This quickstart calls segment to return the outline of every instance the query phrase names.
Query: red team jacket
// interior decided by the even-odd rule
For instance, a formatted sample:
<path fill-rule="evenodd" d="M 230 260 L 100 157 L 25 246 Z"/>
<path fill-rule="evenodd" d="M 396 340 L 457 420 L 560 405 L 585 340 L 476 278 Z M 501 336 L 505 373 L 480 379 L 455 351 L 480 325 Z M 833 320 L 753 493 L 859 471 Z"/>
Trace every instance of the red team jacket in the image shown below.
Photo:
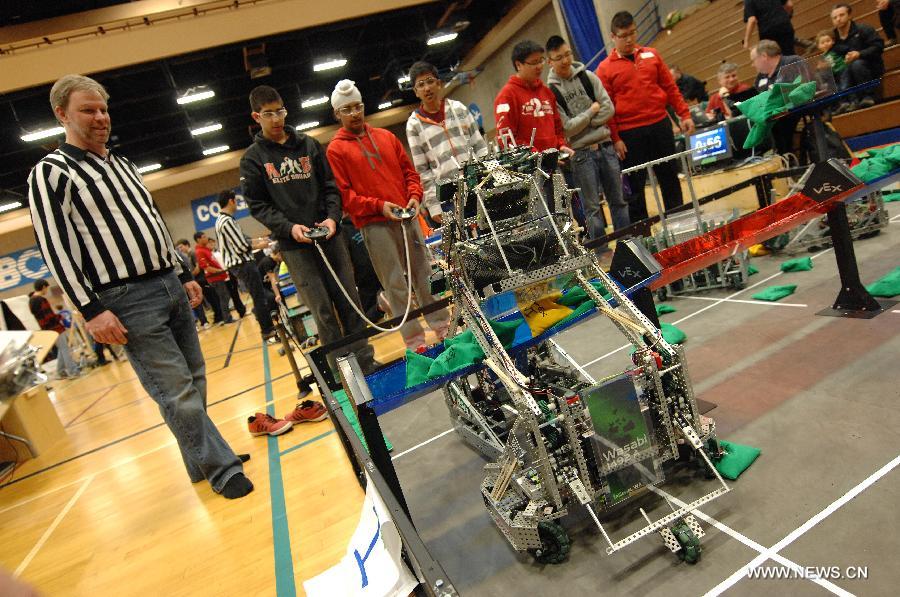
<path fill-rule="evenodd" d="M 536 129 L 533 146 L 538 152 L 551 148 L 559 148 L 565 144 L 564 129 L 558 112 L 554 94 L 540 79 L 530 85 L 517 76 L 513 74 L 495 99 L 494 107 L 498 139 L 508 129 L 512 131 L 517 145 L 528 145 L 532 135 L 532 131 Z"/>
<path fill-rule="evenodd" d="M 648 47 L 636 47 L 634 55 L 635 61 L 621 57 L 615 49 L 597 66 L 596 73 L 613 102 L 615 107 L 615 116 L 609 122 L 613 140 L 620 140 L 618 131 L 632 129 L 653 124 L 666 117 L 666 105 L 672 105 L 679 117 L 686 118 L 690 116 L 689 110 L 666 64 L 655 49 Z"/>
<path fill-rule="evenodd" d="M 367 133 L 359 137 L 343 128 L 338 131 L 327 147 L 327 157 L 342 197 L 343 209 L 350 217 L 355 227 L 360 228 L 371 223 L 387 221 L 381 211 L 386 200 L 405 208 L 410 198 L 415 197 L 421 202 L 423 191 L 418 173 L 397 137 L 385 129 L 373 128 L 365 124 Z"/>

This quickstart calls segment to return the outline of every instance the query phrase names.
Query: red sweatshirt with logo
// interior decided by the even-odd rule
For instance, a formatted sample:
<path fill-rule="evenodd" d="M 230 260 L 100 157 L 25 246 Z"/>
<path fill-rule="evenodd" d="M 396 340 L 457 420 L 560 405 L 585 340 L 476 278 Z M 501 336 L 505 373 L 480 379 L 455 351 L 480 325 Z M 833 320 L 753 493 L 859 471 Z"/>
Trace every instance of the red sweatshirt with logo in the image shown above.
<path fill-rule="evenodd" d="M 657 51 L 649 47 L 637 47 L 633 55 L 634 61 L 619 55 L 615 49 L 597 66 L 596 73 L 615 106 L 615 116 L 608 123 L 614 140 L 621 140 L 617 131 L 637 128 L 656 123 L 665 118 L 667 105 L 671 105 L 680 118 L 690 117 L 690 112 L 667 66 Z"/>
<path fill-rule="evenodd" d="M 512 75 L 495 99 L 494 105 L 497 135 L 500 140 L 507 130 L 512 131 L 517 145 L 528 145 L 531 139 L 532 131 L 535 131 L 533 147 L 538 151 L 562 147 L 565 143 L 564 129 L 557 108 L 556 99 L 552 91 L 539 79 L 532 83 L 528 83 L 516 75 Z"/>
<path fill-rule="evenodd" d="M 412 197 L 421 201 L 423 190 L 418 173 L 398 138 L 386 129 L 373 128 L 366 124 L 364 133 L 358 137 L 343 127 L 337 132 L 327 148 L 326 155 L 342 197 L 343 210 L 349 215 L 355 227 L 360 228 L 371 223 L 388 221 L 382 212 L 384 202 L 390 202 L 404 208 Z"/>

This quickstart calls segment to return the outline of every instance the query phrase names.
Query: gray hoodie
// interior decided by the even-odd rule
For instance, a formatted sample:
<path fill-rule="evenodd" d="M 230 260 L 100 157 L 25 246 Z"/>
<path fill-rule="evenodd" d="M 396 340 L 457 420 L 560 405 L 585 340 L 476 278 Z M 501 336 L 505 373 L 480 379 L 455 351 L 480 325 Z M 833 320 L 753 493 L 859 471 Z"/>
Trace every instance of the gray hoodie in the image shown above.
<path fill-rule="evenodd" d="M 583 63 L 573 62 L 571 78 L 563 80 L 551 68 L 548 79 L 548 85 L 559 90 L 568 105 L 568 111 L 559 105 L 559 113 L 563 124 L 565 135 L 571 147 L 577 150 L 598 143 L 609 141 L 611 136 L 609 128 L 606 124 L 613 116 L 615 112 L 613 103 L 596 75 L 586 70 L 588 78 L 592 84 L 596 100 L 600 105 L 600 110 L 595 116 L 590 113 L 591 100 L 577 74 L 584 69 Z"/>

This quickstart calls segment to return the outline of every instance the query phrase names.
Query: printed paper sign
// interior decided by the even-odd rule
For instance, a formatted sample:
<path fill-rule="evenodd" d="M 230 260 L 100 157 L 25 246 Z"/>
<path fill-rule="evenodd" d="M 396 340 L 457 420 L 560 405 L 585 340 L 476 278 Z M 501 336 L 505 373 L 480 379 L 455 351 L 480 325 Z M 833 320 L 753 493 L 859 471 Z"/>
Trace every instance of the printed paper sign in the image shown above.
<path fill-rule="evenodd" d="M 340 563 L 317 576 L 304 582 L 304 589 L 309 597 L 331 597 L 338 595 L 349 597 L 382 597 L 407 596 L 419 583 L 407 567 L 401 556 L 402 541 L 388 511 L 367 474 L 367 490 L 358 526 Z"/>

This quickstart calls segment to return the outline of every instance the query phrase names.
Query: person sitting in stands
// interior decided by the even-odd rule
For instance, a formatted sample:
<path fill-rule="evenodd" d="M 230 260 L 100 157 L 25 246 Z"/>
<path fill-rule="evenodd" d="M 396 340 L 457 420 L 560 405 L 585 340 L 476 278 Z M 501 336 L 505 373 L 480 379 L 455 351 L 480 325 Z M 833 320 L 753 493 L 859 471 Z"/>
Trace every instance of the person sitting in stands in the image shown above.
<path fill-rule="evenodd" d="M 884 65 L 882 56 L 885 42 L 878 36 L 873 27 L 855 21 L 851 18 L 852 10 L 848 4 L 836 4 L 831 13 L 831 19 L 834 26 L 835 40 L 833 51 L 842 56 L 846 65 L 845 82 L 848 88 L 879 78 L 884 72 Z M 874 105 L 873 88 L 855 95 L 857 97 L 839 105 L 835 113 L 847 112 L 860 108 L 866 108 Z"/>
<path fill-rule="evenodd" d="M 747 91 L 751 89 L 749 85 L 740 81 L 737 74 L 738 66 L 734 63 L 725 62 L 720 67 L 717 74 L 718 82 L 720 86 L 718 90 L 711 96 L 707 106 L 706 112 L 710 118 L 721 119 L 722 117 L 726 119 L 733 117 L 733 103 L 728 99 L 733 95 Z"/>

